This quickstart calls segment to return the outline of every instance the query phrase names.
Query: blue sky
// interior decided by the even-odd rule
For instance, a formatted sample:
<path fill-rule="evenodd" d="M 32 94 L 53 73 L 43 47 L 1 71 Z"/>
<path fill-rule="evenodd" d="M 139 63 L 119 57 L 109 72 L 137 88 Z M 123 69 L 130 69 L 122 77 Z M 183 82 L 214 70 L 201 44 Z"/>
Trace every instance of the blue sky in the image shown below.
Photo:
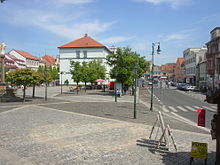
<path fill-rule="evenodd" d="M 176 62 L 177 57 L 182 57 L 182 52 L 187 48 L 192 48 L 201 47 L 210 40 L 210 31 L 220 25 L 220 12 L 219 8 L 220 4 L 220 0 L 30 0 L 8 0 L 0 5 L 0 27 L 1 33 L 0 38 L 0 42 L 5 42 L 7 46 L 7 50 L 16 49 L 26 51 L 38 57 L 43 56 L 45 53 L 52 56 L 58 55 L 58 51 L 57 47 L 64 44 L 81 37 L 86 33 L 93 38 L 107 46 L 114 45 L 120 47 L 128 46 L 141 55 L 146 57 L 147 60 L 151 60 L 151 48 L 152 42 L 160 42 L 162 51 L 160 55 L 155 55 L 155 63 L 159 65 L 167 63 Z"/>

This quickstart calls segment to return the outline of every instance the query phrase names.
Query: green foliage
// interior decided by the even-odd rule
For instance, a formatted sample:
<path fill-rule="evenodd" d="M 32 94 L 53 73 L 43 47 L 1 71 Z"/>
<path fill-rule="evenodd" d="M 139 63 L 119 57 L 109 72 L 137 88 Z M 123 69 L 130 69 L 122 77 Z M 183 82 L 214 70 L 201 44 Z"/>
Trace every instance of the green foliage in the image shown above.
<path fill-rule="evenodd" d="M 77 84 L 80 82 L 85 82 L 85 83 L 89 82 L 93 83 L 96 82 L 97 79 L 105 79 L 105 73 L 106 71 L 105 66 L 102 65 L 102 61 L 100 60 L 93 60 L 88 63 L 84 62 L 81 64 L 80 62 L 70 61 L 71 66 L 71 70 L 72 78 Z"/>
<path fill-rule="evenodd" d="M 94 61 L 90 61 L 88 64 L 89 69 L 88 73 L 89 72 L 88 74 L 89 78 L 89 82 L 94 83 L 95 83 L 97 79 L 105 79 L 105 73 L 106 71 L 105 66 L 102 65 L 102 60 L 92 60 Z"/>
<path fill-rule="evenodd" d="M 110 74 L 111 78 L 116 78 L 117 81 L 122 83 L 125 84 L 130 84 L 133 82 L 134 72 L 134 66 L 137 65 L 137 78 L 139 78 L 143 76 L 143 75 L 149 67 L 149 63 L 146 62 L 144 58 L 145 57 L 140 57 L 140 55 L 135 52 L 132 51 L 131 48 L 126 47 L 124 48 L 118 48 L 116 54 L 111 54 L 107 56 L 107 63 L 114 68 L 110 71 Z"/>
<path fill-rule="evenodd" d="M 52 80 L 58 80 L 59 78 L 59 72 L 58 68 L 54 67 L 53 67 L 49 69 L 49 75 L 50 75 Z"/>
<path fill-rule="evenodd" d="M 86 82 L 85 83 L 89 82 L 89 67 L 87 63 L 85 62 L 83 62 L 81 68 L 82 75 L 81 79 L 82 77 L 82 82 Z"/>
<path fill-rule="evenodd" d="M 6 77 L 7 81 L 8 81 L 15 84 L 19 85 L 23 85 L 26 86 L 30 85 L 34 83 L 36 79 L 36 75 L 34 75 L 34 71 L 33 71 L 30 69 L 17 69 L 19 70 L 8 72 L 8 73 Z"/>
<path fill-rule="evenodd" d="M 79 82 L 82 81 L 82 71 L 80 62 L 70 61 L 71 66 L 71 70 L 72 78 L 77 84 L 77 86 Z"/>

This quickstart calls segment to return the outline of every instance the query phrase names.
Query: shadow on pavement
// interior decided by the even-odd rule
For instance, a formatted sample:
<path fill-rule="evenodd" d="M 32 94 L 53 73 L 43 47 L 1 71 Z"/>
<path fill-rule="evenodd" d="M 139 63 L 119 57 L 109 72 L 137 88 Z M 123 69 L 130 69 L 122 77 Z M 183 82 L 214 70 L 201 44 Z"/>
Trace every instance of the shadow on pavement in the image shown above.
<path fill-rule="evenodd" d="M 172 148 L 170 152 L 167 147 L 166 147 L 164 143 L 158 148 L 157 147 L 158 141 L 156 140 L 147 139 L 141 138 L 141 139 L 136 141 L 136 145 L 138 146 L 147 148 L 150 153 L 156 155 L 158 155 L 162 157 L 161 159 L 164 165 L 189 165 L 190 163 L 190 151 L 188 152 L 175 152 Z M 215 165 L 216 152 L 209 152 L 208 155 L 207 165 Z M 192 165 L 200 165 L 205 164 L 205 159 L 194 158 Z"/>

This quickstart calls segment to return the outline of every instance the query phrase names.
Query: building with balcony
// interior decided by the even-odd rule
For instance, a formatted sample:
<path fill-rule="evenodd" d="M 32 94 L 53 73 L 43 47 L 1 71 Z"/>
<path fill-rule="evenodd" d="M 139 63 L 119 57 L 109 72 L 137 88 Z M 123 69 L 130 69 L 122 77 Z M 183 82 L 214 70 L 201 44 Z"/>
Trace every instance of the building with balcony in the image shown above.
<path fill-rule="evenodd" d="M 220 27 L 216 27 L 210 32 L 211 36 L 210 42 L 206 43 L 208 49 L 206 55 L 207 62 L 207 66 L 208 80 L 207 85 L 213 92 L 218 89 L 220 88 L 220 75 L 219 77 L 220 69 Z"/>

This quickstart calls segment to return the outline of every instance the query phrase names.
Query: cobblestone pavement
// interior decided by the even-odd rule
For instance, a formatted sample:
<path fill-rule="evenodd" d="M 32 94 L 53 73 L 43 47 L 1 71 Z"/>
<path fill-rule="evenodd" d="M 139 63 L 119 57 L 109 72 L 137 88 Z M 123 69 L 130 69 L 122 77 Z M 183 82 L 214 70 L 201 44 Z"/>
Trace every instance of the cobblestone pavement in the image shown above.
<path fill-rule="evenodd" d="M 210 134 L 207 131 L 191 125 L 186 124 L 168 116 L 164 116 L 165 122 L 171 126 L 176 144 L 178 149 L 177 153 L 174 152 L 174 147 L 170 143 L 170 152 L 163 147 L 156 149 L 155 145 L 161 134 L 160 129 L 156 139 L 156 132 L 154 132 L 152 140 L 148 140 L 152 126 L 156 119 L 157 112 L 149 112 L 147 108 L 142 104 L 137 104 L 137 119 L 133 119 L 133 97 L 128 95 L 119 98 L 117 103 L 114 102 L 114 97 L 105 93 L 93 92 L 86 95 L 78 95 L 66 92 L 62 95 L 58 95 L 49 99 L 47 103 L 40 101 L 36 101 L 35 105 L 27 103 L 23 105 L 0 105 L 0 111 L 3 107 L 5 111 L 0 113 L 0 165 L 64 165 L 68 164 L 103 165 L 143 165 L 147 164 L 158 165 L 162 164 L 169 165 L 178 164 L 182 165 L 189 164 L 191 142 L 195 141 L 208 143 L 209 155 L 208 164 L 214 164 L 215 154 L 215 141 L 211 140 Z M 197 159 L 194 164 L 202 164 L 203 160 Z M 143 96 L 141 92 L 140 97 Z"/>
<path fill-rule="evenodd" d="M 209 142 L 209 158 L 208 163 L 213 164 L 213 154 L 214 142 L 210 140 L 210 136 L 205 134 L 193 133 L 186 131 L 173 130 L 173 134 L 178 147 L 178 153 L 168 152 L 165 148 L 155 149 L 155 141 L 148 138 L 151 128 L 147 125 L 102 118 L 76 113 L 60 111 L 50 108 L 31 105 L 26 106 L 15 109 L 11 111 L 3 112 L 0 115 L 0 163 L 4 165 L 14 164 L 19 165 L 60 165 L 77 164 L 101 165 L 105 164 L 110 165 L 143 165 L 147 164 L 158 165 L 163 164 L 167 165 L 176 164 L 189 164 L 189 153 L 191 141 Z M 202 160 L 196 160 L 195 164 L 201 164 Z M 174 151 L 172 144 L 170 150 Z"/>

